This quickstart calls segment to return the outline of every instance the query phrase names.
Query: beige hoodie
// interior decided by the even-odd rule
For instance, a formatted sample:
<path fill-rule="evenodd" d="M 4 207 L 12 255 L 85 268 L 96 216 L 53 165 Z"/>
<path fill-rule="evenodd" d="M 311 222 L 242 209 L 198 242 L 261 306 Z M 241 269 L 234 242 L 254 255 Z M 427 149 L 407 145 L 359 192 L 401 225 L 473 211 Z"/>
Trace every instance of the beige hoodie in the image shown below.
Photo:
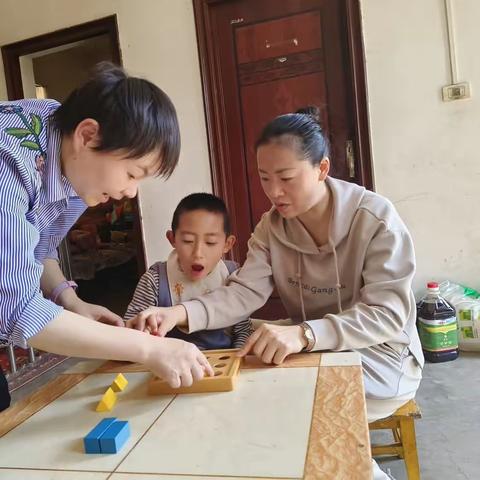
<path fill-rule="evenodd" d="M 184 303 L 188 314 L 190 331 L 219 328 L 235 324 L 265 304 L 275 286 L 289 315 L 294 322 L 308 321 L 316 336 L 315 350 L 329 349 L 336 350 L 364 349 L 385 343 L 403 356 L 407 346 L 419 364 L 423 366 L 423 356 L 415 324 L 417 306 L 410 286 L 416 269 L 413 245 L 409 232 L 390 201 L 360 186 L 328 177 L 326 182 L 332 193 L 333 209 L 329 235 L 329 243 L 319 248 L 298 219 L 285 219 L 273 208 L 262 217 L 249 241 L 249 250 L 245 264 L 230 277 L 229 284 L 195 300 Z"/>

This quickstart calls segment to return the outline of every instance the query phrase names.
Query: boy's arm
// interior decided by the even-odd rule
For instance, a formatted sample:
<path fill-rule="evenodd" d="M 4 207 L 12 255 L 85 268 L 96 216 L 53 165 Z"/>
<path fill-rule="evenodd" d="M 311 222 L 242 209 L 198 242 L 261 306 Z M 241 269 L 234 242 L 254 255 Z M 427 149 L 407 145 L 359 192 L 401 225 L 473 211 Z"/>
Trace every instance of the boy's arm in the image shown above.
<path fill-rule="evenodd" d="M 232 327 L 232 342 L 233 348 L 242 348 L 247 340 L 254 331 L 252 323 L 249 318 L 236 324 Z"/>
<path fill-rule="evenodd" d="M 124 316 L 124 320 L 126 321 L 131 319 L 141 312 L 152 306 L 158 306 L 158 291 L 159 287 L 158 282 L 158 276 L 157 269 L 152 266 L 145 274 L 143 274 L 136 288 L 132 299 Z"/>

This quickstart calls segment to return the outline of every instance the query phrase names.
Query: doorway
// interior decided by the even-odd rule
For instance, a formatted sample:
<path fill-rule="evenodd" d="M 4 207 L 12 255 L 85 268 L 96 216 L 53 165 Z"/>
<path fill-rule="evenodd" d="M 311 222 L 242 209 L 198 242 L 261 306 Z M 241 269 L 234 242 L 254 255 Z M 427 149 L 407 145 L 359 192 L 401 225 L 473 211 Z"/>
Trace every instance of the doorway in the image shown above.
<path fill-rule="evenodd" d="M 145 260 L 137 198 L 109 202 L 86 210 L 73 227 L 60 247 L 61 266 L 67 278 L 75 280 L 79 284 L 78 295 L 85 301 L 102 305 L 122 316 L 125 312 L 139 278 L 145 271 Z M 9 99 L 28 98 L 52 98 L 62 103 L 71 91 L 86 81 L 92 68 L 101 61 L 108 61 L 121 65 L 116 15 L 90 22 L 7 45 L 2 48 Z"/>

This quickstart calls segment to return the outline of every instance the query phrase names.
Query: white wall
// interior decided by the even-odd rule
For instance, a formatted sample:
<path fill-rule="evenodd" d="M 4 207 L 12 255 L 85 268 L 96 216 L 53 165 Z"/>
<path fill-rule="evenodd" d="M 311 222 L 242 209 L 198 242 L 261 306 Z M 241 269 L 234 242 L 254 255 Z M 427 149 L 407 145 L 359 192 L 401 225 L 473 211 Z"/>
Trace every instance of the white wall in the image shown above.
<path fill-rule="evenodd" d="M 164 234 L 169 227 L 173 211 L 180 198 L 193 191 L 212 191 L 200 75 L 192 4 L 191 0 L 142 0 L 137 2 L 130 0 L 85 0 L 80 3 L 69 0 L 24 0 L 20 7 L 17 0 L 0 0 L 0 46 L 70 26 L 75 25 L 116 13 L 118 18 L 120 44 L 124 66 L 130 73 L 147 78 L 161 87 L 171 98 L 177 109 L 182 134 L 182 152 L 179 166 L 170 180 L 165 183 L 159 179 L 149 180 L 141 186 L 139 198 L 142 212 L 148 264 L 166 257 L 170 249 Z M 3 65 L 0 61 L 0 99 L 7 99 Z"/>
<path fill-rule="evenodd" d="M 443 0 L 361 0 L 366 54 L 370 121 L 376 190 L 393 201 L 410 229 L 415 241 L 418 267 L 415 288 L 420 289 L 428 279 L 451 279 L 478 289 L 480 285 L 480 166 L 478 150 L 480 115 L 480 62 L 478 57 L 480 9 L 479 0 L 452 0 L 458 62 L 460 80 L 470 80 L 473 94 L 471 99 L 445 103 L 441 99 L 441 87 L 450 82 L 447 32 Z"/>
<path fill-rule="evenodd" d="M 473 99 L 443 104 L 440 98 L 440 87 L 450 82 L 443 0 L 361 0 L 366 54 L 372 146 L 376 189 L 394 202 L 412 232 L 417 250 L 418 270 L 415 287 L 420 289 L 428 279 L 452 279 L 480 289 L 480 165 L 476 151 L 480 116 L 480 63 L 478 59 L 480 4 L 477 0 L 453 0 L 460 78 L 471 82 Z M 165 184 L 153 179 L 141 188 L 141 194 L 148 262 L 164 257 L 168 249 L 164 234 L 177 201 L 189 191 L 211 189 L 200 77 L 191 0 L 144 0 L 137 2 L 129 0 L 85 0 L 81 5 L 72 1 L 46 0 L 40 3 L 30 0 L 24 0 L 20 9 L 16 0 L 2 0 L 0 7 L 0 45 L 115 13 L 118 15 L 120 38 L 124 64 L 132 73 L 144 75 L 162 87 L 172 98 L 179 112 L 183 144 L 181 162 L 172 179 Z M 4 79 L 0 70 L 0 98 L 6 98 Z"/>
<path fill-rule="evenodd" d="M 28 56 L 21 56 L 20 59 L 20 65 L 22 80 L 22 87 L 24 92 L 25 98 L 36 98 L 35 81 L 32 57 Z"/>

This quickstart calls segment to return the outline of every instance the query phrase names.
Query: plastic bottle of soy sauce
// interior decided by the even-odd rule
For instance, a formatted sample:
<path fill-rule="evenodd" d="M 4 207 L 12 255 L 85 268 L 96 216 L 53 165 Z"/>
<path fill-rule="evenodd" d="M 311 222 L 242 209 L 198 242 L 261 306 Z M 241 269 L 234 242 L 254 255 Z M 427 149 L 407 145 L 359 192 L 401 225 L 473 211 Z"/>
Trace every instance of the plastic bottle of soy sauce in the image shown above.
<path fill-rule="evenodd" d="M 458 357 L 458 341 L 457 324 L 455 308 L 439 295 L 439 290 L 438 283 L 430 281 L 427 285 L 427 293 L 417 304 L 417 326 L 425 358 L 431 362 L 442 362 L 454 360 Z"/>

